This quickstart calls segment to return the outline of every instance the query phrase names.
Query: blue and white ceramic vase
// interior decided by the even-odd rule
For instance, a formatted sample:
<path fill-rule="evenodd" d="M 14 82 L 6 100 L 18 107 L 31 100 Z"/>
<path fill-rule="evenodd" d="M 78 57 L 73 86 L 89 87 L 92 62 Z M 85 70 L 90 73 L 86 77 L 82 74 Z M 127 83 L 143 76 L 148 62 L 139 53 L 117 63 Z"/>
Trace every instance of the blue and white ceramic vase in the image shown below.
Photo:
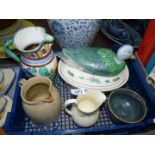
<path fill-rule="evenodd" d="M 61 48 L 80 47 L 90 47 L 93 42 L 96 36 L 96 35 L 100 28 L 101 24 L 101 20 L 91 19 L 53 19 L 55 20 L 51 19 L 47 21 L 49 25 L 52 33 L 56 41 L 60 46 Z"/>

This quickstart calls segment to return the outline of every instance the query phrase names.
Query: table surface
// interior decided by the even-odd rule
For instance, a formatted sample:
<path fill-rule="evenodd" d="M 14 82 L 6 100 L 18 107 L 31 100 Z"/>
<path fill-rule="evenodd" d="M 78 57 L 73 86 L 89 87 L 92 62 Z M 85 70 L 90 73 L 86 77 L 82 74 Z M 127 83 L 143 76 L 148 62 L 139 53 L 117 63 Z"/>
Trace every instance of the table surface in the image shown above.
<path fill-rule="evenodd" d="M 95 39 L 93 44 L 92 45 L 93 47 L 97 47 L 112 48 L 113 42 L 104 35 L 103 35 L 101 31 L 99 31 Z M 43 19 L 27 19 L 30 21 L 35 25 L 37 26 L 41 26 L 45 28 L 48 33 L 50 33 L 50 31 L 49 27 L 47 23 L 47 20 Z M 0 60 L 0 64 L 1 64 L 5 65 L 4 64 L 8 65 L 11 64 L 15 66 L 19 66 L 19 64 L 18 64 L 13 60 L 9 58 L 7 59 L 2 59 Z M 146 135 L 155 135 L 155 129 L 148 132 L 142 133 L 139 134 Z M 61 49 L 54 41 L 53 48 L 56 51 L 61 50 Z M 5 133 L 1 128 L 0 131 L 0 135 L 4 135 Z"/>

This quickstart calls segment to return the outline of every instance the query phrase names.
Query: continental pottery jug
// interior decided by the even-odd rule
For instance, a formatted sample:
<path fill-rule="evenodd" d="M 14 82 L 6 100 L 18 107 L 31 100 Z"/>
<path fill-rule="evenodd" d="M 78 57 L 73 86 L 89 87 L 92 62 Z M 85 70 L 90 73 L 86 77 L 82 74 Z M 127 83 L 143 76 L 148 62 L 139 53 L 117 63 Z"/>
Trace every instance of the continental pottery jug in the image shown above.
<path fill-rule="evenodd" d="M 50 35 L 46 33 L 45 29 L 41 27 L 37 27 L 33 26 L 34 27 L 30 27 L 24 28 L 20 30 L 15 34 L 13 38 L 7 40 L 3 45 L 5 52 L 16 61 L 20 63 L 21 67 L 28 77 L 40 75 L 41 76 L 46 76 L 53 80 L 55 76 L 56 72 L 57 63 L 57 59 L 52 49 L 52 45 L 53 37 Z M 9 46 L 13 44 L 16 48 L 21 54 L 20 59 L 16 54 L 16 53 L 10 50 Z"/>

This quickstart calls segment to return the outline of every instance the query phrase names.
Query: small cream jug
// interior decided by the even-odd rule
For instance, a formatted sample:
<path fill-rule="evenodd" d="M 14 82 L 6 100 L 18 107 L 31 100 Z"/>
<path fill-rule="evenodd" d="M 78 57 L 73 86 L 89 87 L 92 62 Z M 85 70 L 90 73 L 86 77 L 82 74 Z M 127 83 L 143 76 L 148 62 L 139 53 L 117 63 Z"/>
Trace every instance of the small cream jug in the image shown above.
<path fill-rule="evenodd" d="M 80 95 L 75 99 L 70 99 L 66 101 L 65 102 L 65 110 L 68 114 L 72 116 L 72 118 L 76 124 L 82 127 L 89 127 L 96 123 L 99 117 L 99 107 L 105 102 L 106 98 L 106 97 L 102 92 L 98 91 L 87 91 L 84 95 Z M 71 109 L 67 108 L 70 106 L 68 105 L 72 105 Z"/>
<path fill-rule="evenodd" d="M 60 95 L 57 89 L 52 85 L 52 81 L 48 78 L 47 77 L 37 76 L 39 77 L 35 77 L 28 79 L 30 80 L 21 79 L 19 82 L 19 84 L 21 88 L 21 92 L 20 92 L 22 100 L 22 105 L 25 112 L 34 122 L 39 123 L 47 123 L 51 122 L 57 118 L 58 118 L 61 108 L 61 100 Z"/>

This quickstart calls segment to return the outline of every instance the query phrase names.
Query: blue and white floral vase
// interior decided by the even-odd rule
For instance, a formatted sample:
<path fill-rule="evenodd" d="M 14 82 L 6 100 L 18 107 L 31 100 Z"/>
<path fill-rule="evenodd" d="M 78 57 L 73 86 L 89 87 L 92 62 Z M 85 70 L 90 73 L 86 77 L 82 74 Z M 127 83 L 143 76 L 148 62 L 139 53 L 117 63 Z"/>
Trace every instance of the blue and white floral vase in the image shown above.
<path fill-rule="evenodd" d="M 101 20 L 95 19 L 49 19 L 48 22 L 51 31 L 56 41 L 60 46 L 61 48 L 82 47 L 90 47 L 93 42 L 96 36 L 96 35 L 100 28 L 101 24 Z"/>

